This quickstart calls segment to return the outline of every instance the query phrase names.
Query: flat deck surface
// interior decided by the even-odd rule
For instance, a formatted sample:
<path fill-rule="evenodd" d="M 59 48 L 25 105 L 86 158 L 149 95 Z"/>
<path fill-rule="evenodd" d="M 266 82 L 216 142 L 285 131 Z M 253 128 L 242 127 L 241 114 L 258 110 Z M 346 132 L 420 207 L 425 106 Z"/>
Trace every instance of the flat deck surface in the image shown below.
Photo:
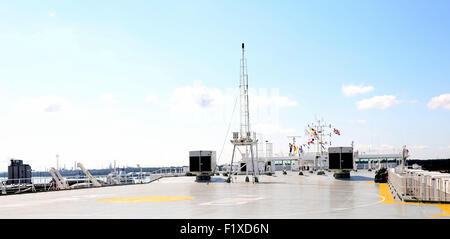
<path fill-rule="evenodd" d="M 281 218 L 431 218 L 450 218 L 445 205 L 441 207 L 435 205 L 417 204 L 408 204 L 395 202 L 386 191 L 387 186 L 373 183 L 373 172 L 360 171 L 354 172 L 349 180 L 336 180 L 329 171 L 324 177 L 306 172 L 304 176 L 299 176 L 297 172 L 288 172 L 288 175 L 283 175 L 279 172 L 274 176 L 260 176 L 260 184 L 248 183 L 244 182 L 245 176 L 235 176 L 235 182 L 230 184 L 225 182 L 225 177 L 214 176 L 211 183 L 201 183 L 195 182 L 195 177 L 180 177 L 164 178 L 149 184 L 120 186 L 15 195 L 0 196 L 0 218 L 147 218 Z"/>

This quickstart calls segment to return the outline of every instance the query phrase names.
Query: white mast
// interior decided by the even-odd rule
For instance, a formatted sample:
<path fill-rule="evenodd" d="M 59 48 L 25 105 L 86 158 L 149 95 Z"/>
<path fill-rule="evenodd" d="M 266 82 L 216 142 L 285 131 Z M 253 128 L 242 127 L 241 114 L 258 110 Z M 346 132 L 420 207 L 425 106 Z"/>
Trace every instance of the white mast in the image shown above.
<path fill-rule="evenodd" d="M 231 141 L 234 146 L 233 150 L 230 173 L 228 180 L 228 182 L 231 182 L 231 176 L 233 172 L 232 170 L 235 151 L 237 146 L 244 146 L 246 150 L 243 159 L 247 159 L 250 154 L 251 160 L 251 165 L 247 165 L 248 168 L 252 168 L 253 173 L 254 183 L 259 183 L 257 175 L 258 168 L 255 164 L 253 146 L 256 146 L 256 152 L 257 154 L 257 145 L 258 141 L 255 136 L 253 140 L 250 129 L 249 110 L 248 81 L 247 64 L 245 56 L 245 52 L 244 43 L 242 43 L 242 56 L 240 62 L 240 128 L 240 132 L 239 138 L 237 132 L 233 132 L 233 138 Z M 248 183 L 249 179 L 247 174 L 246 180 Z"/>
<path fill-rule="evenodd" d="M 244 53 L 245 52 L 244 47 L 244 43 L 242 43 L 242 57 L 240 61 L 240 116 L 240 129 L 241 137 L 244 138 L 250 138 L 250 130 L 249 111 L 248 88 L 248 81 L 247 66 L 246 59 Z"/>

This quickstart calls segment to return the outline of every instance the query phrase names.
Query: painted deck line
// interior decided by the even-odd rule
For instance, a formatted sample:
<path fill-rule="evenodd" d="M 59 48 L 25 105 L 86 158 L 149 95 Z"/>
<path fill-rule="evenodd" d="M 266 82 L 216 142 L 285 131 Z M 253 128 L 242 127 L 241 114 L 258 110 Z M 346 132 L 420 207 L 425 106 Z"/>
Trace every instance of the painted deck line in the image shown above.
<path fill-rule="evenodd" d="M 450 216 L 450 204 L 440 204 L 422 203 L 402 202 L 398 202 L 394 200 L 392 196 L 388 186 L 387 183 L 380 183 L 379 185 L 380 197 L 384 197 L 386 199 L 380 203 L 394 204 L 398 204 L 417 205 L 428 205 L 435 206 L 441 209 L 445 213 L 434 215 L 429 216 L 427 217 L 433 218 L 445 216 Z"/>
<path fill-rule="evenodd" d="M 160 202 L 182 201 L 185 200 L 192 200 L 195 198 L 193 197 L 171 196 L 141 196 L 139 197 L 131 197 L 113 198 L 109 198 L 96 200 L 96 202 L 124 202 L 139 203 Z"/>

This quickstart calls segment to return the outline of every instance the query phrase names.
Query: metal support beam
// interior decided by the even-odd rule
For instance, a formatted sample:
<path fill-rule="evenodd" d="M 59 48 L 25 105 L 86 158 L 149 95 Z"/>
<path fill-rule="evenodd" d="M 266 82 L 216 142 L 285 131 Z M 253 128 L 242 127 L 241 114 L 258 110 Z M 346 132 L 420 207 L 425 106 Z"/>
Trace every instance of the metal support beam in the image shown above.
<path fill-rule="evenodd" d="M 89 179 L 93 185 L 93 186 L 97 187 L 101 187 L 101 184 L 97 181 L 95 177 L 93 177 L 90 173 L 81 163 L 77 163 L 77 165 L 82 171 Z"/>

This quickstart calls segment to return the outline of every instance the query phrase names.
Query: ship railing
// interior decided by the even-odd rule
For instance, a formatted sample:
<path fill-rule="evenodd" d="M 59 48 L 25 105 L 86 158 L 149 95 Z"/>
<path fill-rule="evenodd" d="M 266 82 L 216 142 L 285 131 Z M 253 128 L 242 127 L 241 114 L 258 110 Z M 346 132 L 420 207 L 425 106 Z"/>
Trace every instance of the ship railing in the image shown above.
<path fill-rule="evenodd" d="M 160 179 L 164 177 L 170 177 L 183 176 L 186 174 L 183 167 L 163 167 L 149 172 L 150 178 L 150 182 L 152 182 Z"/>
<path fill-rule="evenodd" d="M 183 168 L 181 167 L 163 167 L 149 172 L 151 176 L 152 174 L 155 175 L 155 174 L 167 176 L 177 176 L 184 175 L 185 173 Z"/>
<path fill-rule="evenodd" d="M 1 190 L 1 194 L 7 194 L 7 191 L 14 191 L 14 193 L 19 193 L 29 191 L 35 191 L 35 186 L 32 178 L 18 178 L 14 179 L 3 179 L 0 184 Z"/>
<path fill-rule="evenodd" d="M 69 185 L 69 189 L 75 188 L 78 187 L 91 187 L 93 186 L 92 183 L 89 178 L 85 175 L 75 175 L 71 176 L 65 176 L 63 177 L 67 184 L 70 182 L 73 184 Z M 101 181 L 101 175 L 95 175 L 97 176 L 92 176 L 96 179 Z"/>
<path fill-rule="evenodd" d="M 398 173 L 393 170 L 389 170 L 389 183 L 391 187 L 403 200 L 407 200 L 425 202 L 450 202 L 450 174 L 420 170 L 406 170 L 402 173 Z"/>
<path fill-rule="evenodd" d="M 52 180 L 53 180 L 51 176 L 34 176 L 30 178 L 23 178 L 9 179 L 5 177 L 0 177 L 0 193 L 5 194 L 13 189 L 15 193 L 19 193 L 27 191 L 36 191 L 36 186 L 38 186 L 40 190 L 46 191 L 55 189 L 56 185 L 51 184 Z M 134 183 L 148 183 L 152 181 L 155 177 L 155 175 L 157 179 L 164 177 L 182 176 L 185 175 L 184 168 L 182 167 L 165 167 L 149 172 L 140 172 L 134 173 L 131 177 L 134 181 Z M 82 186 L 91 187 L 89 179 L 86 175 L 76 175 L 72 176 L 64 176 L 63 178 L 72 182 L 68 189 L 71 189 L 73 185 L 78 185 Z M 106 184 L 108 175 L 93 175 L 97 180 L 101 181 L 104 185 Z"/>
<path fill-rule="evenodd" d="M 36 192 L 35 188 L 37 187 L 41 190 L 46 191 L 51 190 L 55 190 L 72 189 L 76 187 L 92 187 L 90 180 L 87 176 L 83 175 L 75 175 L 73 176 L 65 176 L 63 177 L 66 182 L 68 181 L 72 182 L 70 186 L 66 188 L 59 188 L 54 184 L 52 184 L 53 178 L 46 176 L 37 176 L 30 178 L 15 178 L 17 179 L 0 178 L 0 194 L 6 194 L 6 191 L 10 192 L 13 191 L 16 193 L 19 193 L 31 190 Z M 134 183 L 142 183 L 149 182 L 149 176 L 144 176 L 137 179 L 133 178 Z M 95 175 L 94 177 L 104 185 L 108 185 L 106 183 L 107 175 Z"/>
<path fill-rule="evenodd" d="M 394 190 L 399 197 L 403 199 L 404 198 L 407 196 L 407 182 L 406 178 L 404 174 L 396 173 L 396 169 L 394 168 L 392 168 L 388 170 L 388 177 L 389 183 L 392 189 L 394 189 Z"/>

